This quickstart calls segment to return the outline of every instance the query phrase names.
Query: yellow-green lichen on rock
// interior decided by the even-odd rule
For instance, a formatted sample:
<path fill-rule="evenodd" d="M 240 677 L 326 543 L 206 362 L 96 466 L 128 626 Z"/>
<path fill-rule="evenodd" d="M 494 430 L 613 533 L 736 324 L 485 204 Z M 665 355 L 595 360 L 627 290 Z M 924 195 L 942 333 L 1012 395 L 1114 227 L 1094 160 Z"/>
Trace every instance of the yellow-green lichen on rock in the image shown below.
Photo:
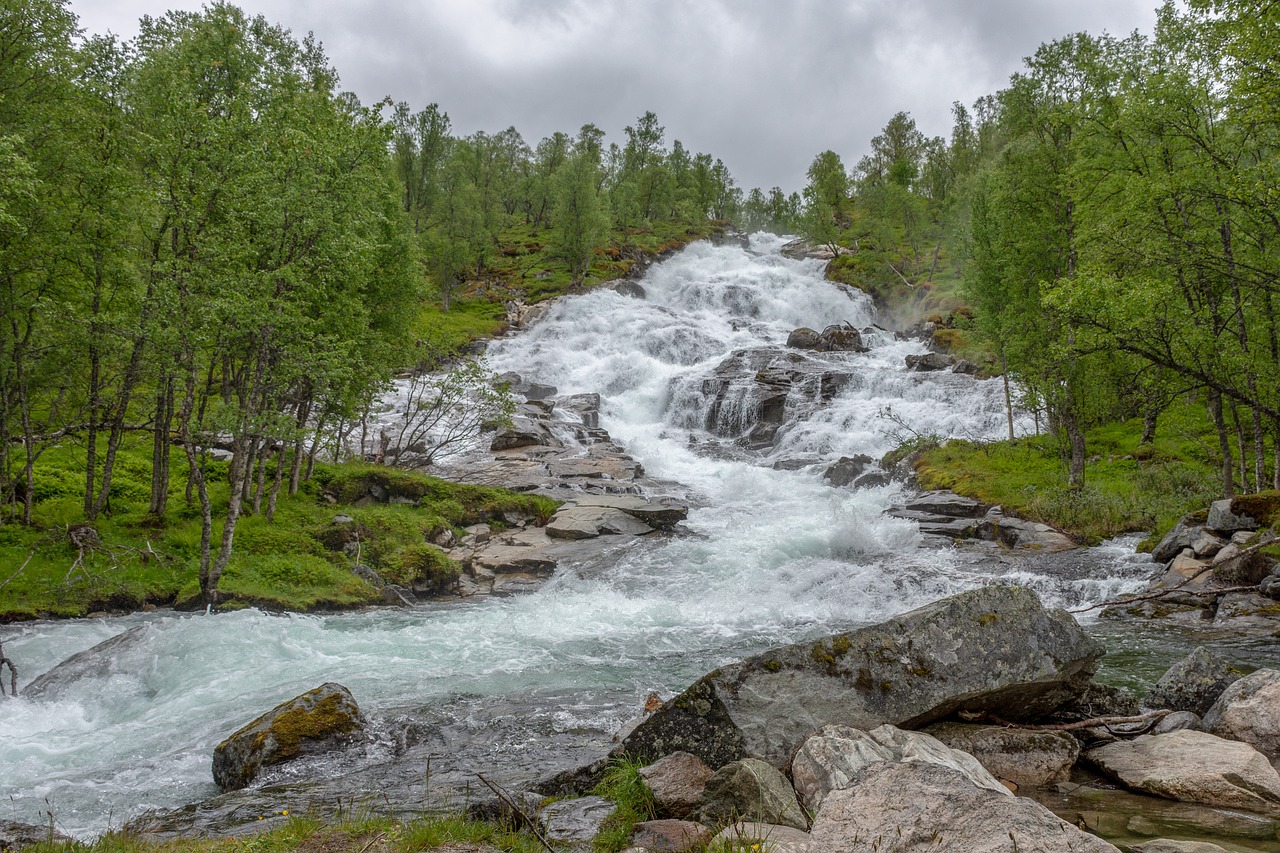
<path fill-rule="evenodd" d="M 365 727 L 365 720 L 354 698 L 346 688 L 336 683 L 327 683 L 278 706 L 240 729 L 219 744 L 213 752 L 213 778 L 222 790 L 235 790 L 251 784 L 263 767 L 281 763 L 305 754 L 339 748 L 345 745 Z"/>

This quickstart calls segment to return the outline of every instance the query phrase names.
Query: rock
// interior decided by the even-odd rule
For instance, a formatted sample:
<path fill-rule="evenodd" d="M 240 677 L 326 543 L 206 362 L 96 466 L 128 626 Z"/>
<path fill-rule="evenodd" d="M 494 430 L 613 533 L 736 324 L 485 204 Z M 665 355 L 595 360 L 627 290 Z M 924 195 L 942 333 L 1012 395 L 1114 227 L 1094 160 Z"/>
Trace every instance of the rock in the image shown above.
<path fill-rule="evenodd" d="M 842 457 L 822 474 L 824 479 L 829 481 L 833 487 L 842 487 L 851 483 L 861 475 L 868 466 L 875 461 L 869 455 L 859 454 L 854 457 Z"/>
<path fill-rule="evenodd" d="M 1280 805 L 1280 776 L 1263 755 L 1250 745 L 1227 740 L 1204 732 L 1181 730 L 1165 734 L 1141 736 L 1131 741 L 1121 741 L 1088 750 L 1084 758 L 1129 788 L 1169 799 L 1263 812 L 1275 811 Z"/>
<path fill-rule="evenodd" d="M 787 339 L 786 346 L 792 348 L 808 350 L 812 350 L 817 348 L 821 339 L 820 333 L 813 329 L 805 327 L 801 327 L 791 332 Z"/>
<path fill-rule="evenodd" d="M 888 472 L 878 469 L 862 473 L 852 484 L 852 488 L 856 490 L 859 489 L 881 487 L 889 485 L 892 481 L 892 475 Z"/>
<path fill-rule="evenodd" d="M 706 825 L 718 826 L 747 814 L 765 823 L 779 824 L 803 830 L 808 830 L 808 822 L 797 800 L 795 791 L 782 773 L 771 765 L 757 759 L 749 758 L 732 762 L 718 769 L 708 781 L 699 807 L 690 817 Z"/>
<path fill-rule="evenodd" d="M 1249 515 L 1244 507 L 1236 504 L 1242 499 L 1232 498 L 1214 501 L 1210 506 L 1206 527 L 1210 529 L 1222 533 L 1229 533 L 1242 530 L 1255 530 L 1260 526 L 1260 522 Z"/>
<path fill-rule="evenodd" d="M 1203 728 L 1214 735 L 1248 744 L 1274 760 L 1280 759 L 1280 671 L 1273 669 L 1262 669 L 1233 682 L 1222 693 L 1204 716 Z"/>
<path fill-rule="evenodd" d="M 1214 578 L 1219 582 L 1226 585 L 1240 585 L 1259 584 L 1271 571 L 1275 564 L 1269 556 L 1260 552 L 1243 553 L 1247 546 L 1242 546 L 1236 543 L 1229 543 L 1214 555 L 1212 560 Z"/>
<path fill-rule="evenodd" d="M 1214 614 L 1213 623 L 1214 627 L 1236 630 L 1262 629 L 1273 634 L 1280 626 L 1280 621 L 1275 602 L 1270 598 L 1257 593 L 1247 592 L 1222 594 Z"/>
<path fill-rule="evenodd" d="M 1048 525 L 1005 515 L 1000 507 L 992 507 L 978 524 L 974 534 L 977 538 L 996 542 L 1010 548 L 1016 547 L 1047 551 L 1060 551 L 1073 549 L 1077 547 L 1076 543 L 1069 537 Z"/>
<path fill-rule="evenodd" d="M 591 495 L 577 499 L 578 507 L 599 507 L 618 510 L 642 521 L 654 529 L 669 529 L 687 518 L 689 506 L 669 498 L 658 498 L 648 499 L 631 495 Z"/>
<path fill-rule="evenodd" d="M 860 333 L 857 329 L 849 325 L 828 325 L 821 333 L 816 349 L 820 352 L 866 352 L 867 348 L 863 346 Z"/>
<path fill-rule="evenodd" d="M 924 513 L 959 518 L 982 518 L 990 508 L 974 499 L 943 490 L 924 492 L 889 510 L 888 514 L 893 516 L 911 518 L 904 513 Z"/>
<path fill-rule="evenodd" d="M 530 306 L 523 307 L 520 311 L 518 318 L 515 324 L 518 329 L 527 329 L 549 314 L 555 303 L 553 299 Z"/>
<path fill-rule="evenodd" d="M 921 355 L 909 355 L 905 357 L 906 369 L 920 371 L 938 371 L 947 369 L 955 364 L 955 359 L 944 354 L 931 352 Z"/>
<path fill-rule="evenodd" d="M 561 410 L 571 411 L 578 415 L 584 426 L 590 429 L 598 429 L 601 403 L 600 395 L 596 393 L 585 393 L 568 396 L 560 399 L 559 403 Z"/>
<path fill-rule="evenodd" d="M 546 839 L 560 844 L 587 845 L 583 848 L 589 850 L 591 843 L 604 824 L 616 811 L 616 805 L 608 799 L 596 795 L 554 802 L 543 808 L 539 814 L 539 822 Z"/>
<path fill-rule="evenodd" d="M 380 598 L 383 603 L 396 606 L 412 606 L 417 603 L 416 597 L 412 591 L 398 585 L 392 584 L 387 584 L 382 588 Z"/>
<path fill-rule="evenodd" d="M 1166 534 L 1151 552 L 1153 561 L 1160 563 L 1167 563 L 1185 549 L 1190 547 L 1193 541 L 1198 538 L 1203 526 L 1196 523 L 1189 518 L 1185 518 Z"/>
<path fill-rule="evenodd" d="M 622 281 L 613 285 L 611 289 L 623 296 L 642 300 L 646 299 L 647 294 L 643 286 L 635 282 L 629 281 Z"/>
<path fill-rule="evenodd" d="M 654 529 L 637 518 L 620 510 L 605 507 L 583 506 L 566 506 L 558 511 L 544 528 L 548 536 L 559 539 L 587 539 L 605 535 L 641 535 L 651 533 Z"/>
<path fill-rule="evenodd" d="M 1195 557 L 1202 559 L 1213 558 L 1228 542 L 1206 530 L 1202 530 L 1190 547 Z"/>
<path fill-rule="evenodd" d="M 47 672 L 34 679 L 22 691 L 23 696 L 30 699 L 57 700 L 83 679 L 101 680 L 117 673 L 139 672 L 141 664 L 137 657 L 143 653 L 143 647 L 149 634 L 149 626 L 144 624 L 136 626 L 99 643 L 92 647 L 69 657 Z"/>
<path fill-rule="evenodd" d="M 1129 846 L 1133 853 L 1230 853 L 1224 848 L 1213 843 L 1182 840 L 1162 839 L 1154 840 Z"/>
<path fill-rule="evenodd" d="M 929 727 L 926 732 L 951 748 L 970 754 L 994 777 L 1014 783 L 1018 787 L 1049 787 L 1059 782 L 1067 781 L 1080 751 L 1079 742 L 1068 733 L 1005 727 L 944 722 Z"/>
<path fill-rule="evenodd" d="M 913 729 L 960 711 L 988 711 L 1014 721 L 1038 718 L 1079 695 L 1088 683 L 1104 648 L 1062 610 L 1045 611 L 1034 592 L 1024 588 L 991 586 L 945 598 L 875 626 L 773 650 L 714 671 L 666 703 L 622 742 L 621 749 L 635 755 L 665 755 L 680 749 L 697 755 L 714 768 L 751 754 L 781 766 L 811 732 L 822 725 L 837 723 L 868 730 L 885 723 Z"/>
<path fill-rule="evenodd" d="M 556 396 L 557 392 L 557 388 L 553 386 L 537 383 L 531 383 L 521 388 L 521 392 L 527 401 L 533 402 L 544 401 Z"/>
<path fill-rule="evenodd" d="M 982 371 L 980 366 L 964 359 L 959 359 L 952 368 L 952 372 L 957 374 L 974 376 L 979 375 Z"/>
<path fill-rule="evenodd" d="M 1068 824 L 1034 801 L 976 787 L 955 770 L 934 764 L 876 763 L 859 772 L 848 788 L 831 793 L 814 819 L 809 849 L 826 853 L 881 853 L 888 850 L 916 853 L 938 851 L 976 853 L 1119 853 L 1117 848 Z"/>
<path fill-rule="evenodd" d="M 869 732 L 840 725 L 829 725 L 822 728 L 804 742 L 792 759 L 791 774 L 797 796 L 810 814 L 817 814 L 827 796 L 848 786 L 857 773 L 875 762 L 924 762 L 948 767 L 960 773 L 974 785 L 1008 795 L 1009 791 L 970 754 L 950 747 L 925 732 L 905 732 L 885 724 Z"/>
<path fill-rule="evenodd" d="M 809 853 L 812 849 L 809 834 L 793 827 L 759 822 L 740 821 L 722 829 L 713 840 L 731 850 L 749 850 L 753 853 Z"/>
<path fill-rule="evenodd" d="M 528 418 L 515 417 L 511 426 L 496 433 L 490 444 L 490 449 L 494 452 L 541 445 L 554 446 L 559 446 L 559 442 L 552 437 L 546 427 Z"/>
<path fill-rule="evenodd" d="M 633 845 L 655 853 L 687 853 L 694 850 L 703 850 L 712 838 L 712 832 L 699 823 L 680 820 L 655 820 L 637 823 L 634 828 L 632 839 Z"/>
<path fill-rule="evenodd" d="M 0 851 L 16 851 L 29 847 L 44 844 L 51 848 L 55 845 L 60 849 L 74 849 L 73 840 L 51 826 L 40 826 L 0 819 Z"/>
<path fill-rule="evenodd" d="M 354 520 L 351 516 L 344 514 L 336 514 L 331 520 L 332 523 L 338 525 L 350 524 L 354 522 Z"/>
<path fill-rule="evenodd" d="M 640 770 L 639 774 L 644 780 L 653 795 L 656 810 L 659 815 L 683 819 L 695 809 L 701 800 L 707 783 L 714 771 L 696 756 L 683 752 L 678 752 L 667 756 Z"/>
<path fill-rule="evenodd" d="M 1190 711 L 1176 711 L 1160 719 L 1151 730 L 1150 734 L 1161 734 L 1185 729 L 1196 730 L 1202 730 L 1202 720 L 1200 716 Z"/>
<path fill-rule="evenodd" d="M 1224 658 L 1211 654 L 1203 647 L 1198 647 L 1186 658 L 1176 664 L 1163 674 L 1143 700 L 1143 704 L 1151 708 L 1166 708 L 1178 711 L 1189 711 L 1201 716 L 1205 715 L 1228 686 L 1242 677 L 1244 673 Z"/>
<path fill-rule="evenodd" d="M 1140 704 L 1138 698 L 1124 688 L 1091 682 L 1078 697 L 1060 707 L 1052 716 L 1052 722 L 1076 722 L 1104 716 L 1134 716 L 1140 712 Z"/>
<path fill-rule="evenodd" d="M 262 767 L 278 764 L 304 755 L 334 750 L 347 745 L 364 729 L 365 720 L 350 692 L 338 683 L 327 683 L 278 706 L 245 726 L 217 745 L 213 757 L 213 779 L 223 791 L 240 789 L 250 785 Z"/>

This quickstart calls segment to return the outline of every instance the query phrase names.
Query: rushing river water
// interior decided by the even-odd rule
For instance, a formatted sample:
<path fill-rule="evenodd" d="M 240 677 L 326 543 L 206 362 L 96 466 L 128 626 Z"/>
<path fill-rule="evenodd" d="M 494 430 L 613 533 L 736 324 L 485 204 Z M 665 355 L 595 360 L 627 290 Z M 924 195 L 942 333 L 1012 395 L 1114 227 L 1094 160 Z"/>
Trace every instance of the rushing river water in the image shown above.
<path fill-rule="evenodd" d="M 110 667 L 70 685 L 56 701 L 8 700 L 0 705 L 0 817 L 37 823 L 53 819 L 62 830 L 86 836 L 116 826 L 148 808 L 171 808 L 216 794 L 209 763 L 213 745 L 257 714 L 326 680 L 346 684 L 371 716 L 382 720 L 434 710 L 450 725 L 485 732 L 478 754 L 501 760 L 582 731 L 606 737 L 656 689 L 668 695 L 717 665 L 772 646 L 879 620 L 998 576 L 1034 587 L 1051 604 L 1079 605 L 1140 587 L 1151 565 L 1132 557 L 1132 539 L 1091 551 L 1069 572 L 967 558 L 954 550 L 923 549 L 914 523 L 881 515 L 903 492 L 898 485 L 854 491 L 830 488 L 813 465 L 800 471 L 774 464 L 887 452 L 902 428 L 948 436 L 998 439 L 1006 429 L 1000 384 L 948 373 L 908 373 L 903 358 L 925 348 L 875 330 L 865 338 L 871 352 L 831 354 L 829 360 L 851 364 L 856 378 L 820 411 L 783 427 L 772 449 L 753 457 L 703 430 L 707 403 L 701 384 L 731 351 L 781 345 L 793 328 L 846 321 L 863 328 L 877 319 L 867 299 L 823 281 L 820 262 L 783 259 L 776 238 L 756 237 L 750 250 L 698 243 L 649 271 L 644 301 L 603 290 L 563 300 L 532 330 L 491 347 L 491 365 L 571 393 L 598 392 L 604 397 L 600 424 L 656 477 L 678 482 L 695 500 L 685 534 L 643 544 L 601 568 L 565 567 L 540 591 L 519 597 L 324 616 L 281 616 L 252 611 L 213 616 L 160 613 L 4 627 L 4 650 L 21 665 L 25 681 L 72 654 L 140 623 L 149 627 Z"/>

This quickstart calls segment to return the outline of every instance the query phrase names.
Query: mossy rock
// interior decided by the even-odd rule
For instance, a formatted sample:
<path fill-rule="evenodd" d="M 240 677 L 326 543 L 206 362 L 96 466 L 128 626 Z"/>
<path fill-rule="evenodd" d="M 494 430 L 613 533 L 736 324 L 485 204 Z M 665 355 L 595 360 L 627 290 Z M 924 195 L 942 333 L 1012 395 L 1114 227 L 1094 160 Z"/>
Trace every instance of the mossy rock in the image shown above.
<path fill-rule="evenodd" d="M 364 729 L 366 722 L 349 690 L 337 683 L 327 683 L 278 706 L 242 728 L 216 746 L 213 757 L 213 779 L 223 791 L 241 789 L 252 783 L 262 768 L 284 762 L 306 754 L 328 751 L 344 747 Z"/>

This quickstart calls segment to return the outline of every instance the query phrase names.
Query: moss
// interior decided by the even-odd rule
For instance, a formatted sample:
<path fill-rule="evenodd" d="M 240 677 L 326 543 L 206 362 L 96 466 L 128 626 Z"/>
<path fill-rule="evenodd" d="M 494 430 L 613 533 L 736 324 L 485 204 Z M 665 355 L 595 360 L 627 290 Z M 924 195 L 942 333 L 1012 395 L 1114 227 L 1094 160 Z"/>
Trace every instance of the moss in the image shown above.
<path fill-rule="evenodd" d="M 1271 490 L 1249 495 L 1239 496 L 1233 499 L 1231 507 L 1233 512 L 1238 515 L 1247 515 L 1262 525 L 1273 525 L 1280 521 L 1280 491 Z"/>
<path fill-rule="evenodd" d="M 832 653 L 838 657 L 848 653 L 852 646 L 852 641 L 848 635 L 838 635 L 832 639 Z"/>
<path fill-rule="evenodd" d="M 357 729 L 360 724 L 342 704 L 341 697 L 335 694 L 326 697 L 318 702 L 310 709 L 300 706 L 292 708 L 276 716 L 269 728 L 257 736 L 259 747 L 270 737 L 276 746 L 272 761 L 280 761 L 296 756 L 301 750 L 304 740 L 318 740 L 349 733 Z M 315 694 L 318 690 L 305 695 Z"/>
<path fill-rule="evenodd" d="M 782 668 L 782 664 L 776 660 L 770 660 L 763 663 L 763 668 L 767 671 L 773 673 L 779 672 Z"/>
<path fill-rule="evenodd" d="M 991 612 L 982 615 L 978 617 L 978 623 L 984 627 L 993 624 L 999 620 L 998 614 Z"/>
<path fill-rule="evenodd" d="M 836 662 L 835 656 L 825 647 L 823 643 L 819 642 L 814 645 L 811 651 L 810 657 L 817 663 L 825 664 L 829 667 L 833 667 Z"/>

